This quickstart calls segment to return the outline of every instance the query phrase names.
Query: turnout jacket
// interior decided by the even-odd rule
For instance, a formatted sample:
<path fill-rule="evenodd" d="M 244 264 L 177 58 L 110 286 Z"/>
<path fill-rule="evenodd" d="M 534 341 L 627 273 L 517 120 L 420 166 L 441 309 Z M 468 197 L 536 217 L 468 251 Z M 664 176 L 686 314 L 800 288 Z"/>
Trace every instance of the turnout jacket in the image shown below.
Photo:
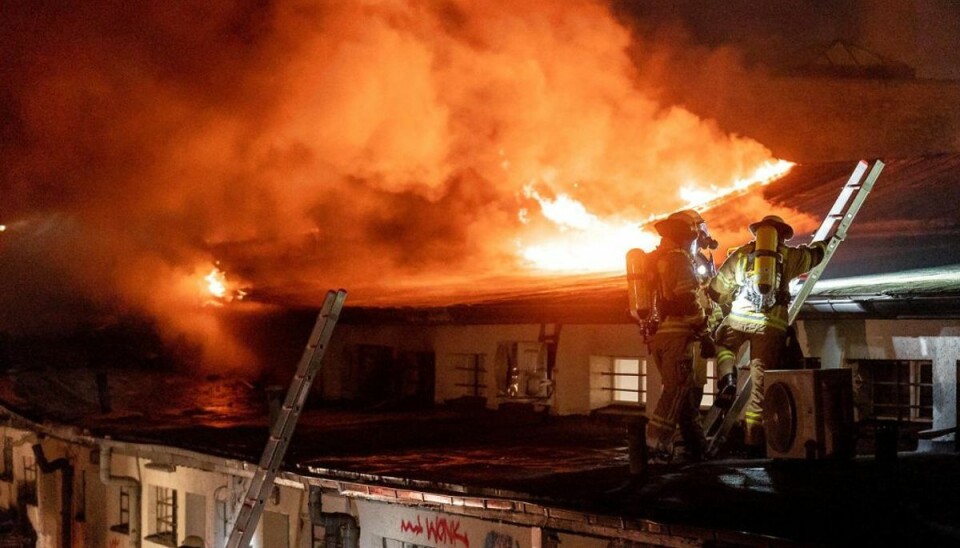
<path fill-rule="evenodd" d="M 710 296 L 723 306 L 730 306 L 730 312 L 725 321 L 732 327 L 740 331 L 758 333 L 770 329 L 783 332 L 787 330 L 788 308 L 790 298 L 788 287 L 789 282 L 807 272 L 816 266 L 824 259 L 825 242 L 815 242 L 809 245 L 802 245 L 795 247 L 780 244 L 777 251 L 783 259 L 778 266 L 777 301 L 769 310 L 757 312 L 753 303 L 748 297 L 744 287 L 753 277 L 755 242 L 752 241 L 733 250 L 729 255 L 710 284 L 709 289 Z"/>
<path fill-rule="evenodd" d="M 693 256 L 688 250 L 681 248 L 665 237 L 656 252 L 656 261 L 660 298 L 660 309 L 662 320 L 656 334 L 677 333 L 692 334 L 702 330 L 705 326 L 706 316 L 699 298 L 700 286 L 696 276 Z"/>

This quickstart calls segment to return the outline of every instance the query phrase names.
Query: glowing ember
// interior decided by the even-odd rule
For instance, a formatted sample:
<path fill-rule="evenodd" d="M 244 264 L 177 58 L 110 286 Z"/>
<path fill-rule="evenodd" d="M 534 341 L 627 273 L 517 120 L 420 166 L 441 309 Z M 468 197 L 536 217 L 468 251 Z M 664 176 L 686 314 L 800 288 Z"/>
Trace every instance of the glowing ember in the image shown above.
<path fill-rule="evenodd" d="M 0 224 L 0 232 L 5 232 L 7 228 L 6 225 L 4 225 Z"/>
<path fill-rule="evenodd" d="M 654 220 L 667 215 L 669 210 L 646 220 L 603 219 L 589 212 L 582 203 L 565 194 L 559 194 L 553 199 L 546 199 L 529 186 L 524 189 L 525 195 L 539 202 L 542 216 L 555 226 L 555 233 L 545 237 L 538 243 L 527 245 L 519 244 L 521 257 L 534 269 L 562 272 L 618 272 L 624 270 L 623 257 L 629 249 L 636 247 L 649 251 L 657 245 L 660 238 L 653 230 L 644 228 Z M 785 175 L 795 164 L 782 160 L 773 160 L 762 163 L 749 177 L 740 178 L 725 186 L 688 184 L 679 189 L 678 196 L 687 204 L 682 208 L 692 208 L 701 211 L 707 210 L 719 200 L 758 185 L 765 185 Z M 527 223 L 531 212 L 524 210 L 520 220 Z"/>

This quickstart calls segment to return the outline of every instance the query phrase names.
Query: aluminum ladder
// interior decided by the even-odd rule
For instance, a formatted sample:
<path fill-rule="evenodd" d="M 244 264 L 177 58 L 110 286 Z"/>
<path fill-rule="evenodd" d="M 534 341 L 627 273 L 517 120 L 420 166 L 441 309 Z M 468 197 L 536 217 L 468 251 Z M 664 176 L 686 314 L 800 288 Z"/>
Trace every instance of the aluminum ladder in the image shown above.
<path fill-rule="evenodd" d="M 269 437 L 256 471 L 250 481 L 245 495 L 241 501 L 237 516 L 226 545 L 227 548 L 248 548 L 261 517 L 266 499 L 273 487 L 276 476 L 290 442 L 295 426 L 330 339 L 346 297 L 346 290 L 327 291 L 321 311 L 313 328 L 282 406 L 271 428 Z"/>
<path fill-rule="evenodd" d="M 813 237 L 812 242 L 827 241 L 823 260 L 808 273 L 801 286 L 792 299 L 788 311 L 788 324 L 792 324 L 810 293 L 842 241 L 846 238 L 847 233 L 855 217 L 872 189 L 884 166 L 883 161 L 877 160 L 864 180 L 868 165 L 868 161 L 860 160 L 835 202 Z M 742 378 L 738 385 L 738 394 L 727 413 L 715 405 L 708 411 L 704 424 L 704 430 L 706 437 L 706 455 L 711 456 L 716 454 L 725 442 L 730 430 L 740 419 L 752 393 L 752 380 L 748 375 L 737 375 Z M 747 368 L 749 361 L 749 344 L 741 349 L 736 367 L 738 371 Z"/>

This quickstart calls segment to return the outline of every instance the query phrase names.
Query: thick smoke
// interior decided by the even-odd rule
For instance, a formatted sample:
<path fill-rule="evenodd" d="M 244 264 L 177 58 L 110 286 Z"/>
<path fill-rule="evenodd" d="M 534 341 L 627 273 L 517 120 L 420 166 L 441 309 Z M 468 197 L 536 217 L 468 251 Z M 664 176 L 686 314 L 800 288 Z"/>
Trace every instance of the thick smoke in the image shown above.
<path fill-rule="evenodd" d="M 348 287 L 353 304 L 380 300 L 386 288 L 420 287 L 514 273 L 525 268 L 517 251 L 535 231 L 549 229 L 523 188 L 532 187 L 545 197 L 563 193 L 583 202 L 596 215 L 640 220 L 684 205 L 676 190 L 684 184 L 723 184 L 748 174 L 770 154 L 760 143 L 724 134 L 713 123 L 651 97 L 655 82 L 641 82 L 628 52 L 632 35 L 604 3 L 582 0 L 558 2 L 378 1 L 351 2 L 287 1 L 77 3 L 37 2 L 6 8 L 0 40 L 0 115 L 2 122 L 0 222 L 12 228 L 1 234 L 4 325 L 27 328 L 68 304 L 147 310 L 175 332 L 194 332 L 214 342 L 220 335 L 196 283 L 215 261 L 252 288 L 252 297 L 292 304 L 317 301 L 318 287 Z"/>

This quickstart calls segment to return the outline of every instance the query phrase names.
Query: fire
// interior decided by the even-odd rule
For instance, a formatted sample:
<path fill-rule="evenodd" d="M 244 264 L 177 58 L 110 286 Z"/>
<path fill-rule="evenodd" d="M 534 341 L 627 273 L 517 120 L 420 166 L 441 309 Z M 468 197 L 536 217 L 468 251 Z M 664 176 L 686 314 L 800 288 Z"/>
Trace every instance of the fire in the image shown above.
<path fill-rule="evenodd" d="M 219 306 L 226 302 L 230 302 L 234 300 L 242 300 L 247 294 L 245 290 L 234 287 L 228 283 L 225 272 L 215 265 L 214 265 L 208 274 L 202 278 L 206 285 L 204 287 L 206 291 L 212 298 L 205 303 L 210 305 Z"/>
<path fill-rule="evenodd" d="M 565 194 L 559 194 L 553 199 L 544 198 L 529 185 L 523 193 L 538 202 L 543 217 L 552 223 L 555 231 L 537 243 L 529 245 L 519 244 L 521 257 L 534 269 L 558 272 L 620 272 L 623 268 L 623 257 L 629 249 L 636 247 L 650 251 L 658 244 L 660 237 L 648 225 L 671 212 L 667 211 L 644 220 L 604 219 L 592 213 L 580 202 Z M 738 178 L 724 186 L 689 183 L 678 189 L 678 196 L 685 204 L 682 209 L 692 208 L 701 211 L 708 210 L 718 201 L 744 191 L 756 185 L 765 185 L 786 175 L 794 164 L 784 160 L 770 160 L 761 164 L 747 177 Z M 521 211 L 521 222 L 529 223 L 529 211 Z"/>
<path fill-rule="evenodd" d="M 695 184 L 691 185 L 685 185 L 680 188 L 679 195 L 686 203 L 684 209 L 689 208 L 701 210 L 709 209 L 713 202 L 743 191 L 757 185 L 766 185 L 786 175 L 795 164 L 785 160 L 778 159 L 764 162 L 749 176 L 736 179 L 733 183 L 724 187 L 718 187 L 712 184 L 705 187 L 700 187 Z"/>
<path fill-rule="evenodd" d="M 208 275 L 203 278 L 207 283 L 207 289 L 213 297 L 222 298 L 226 295 L 226 278 L 225 273 L 220 270 L 215 266 Z"/>

